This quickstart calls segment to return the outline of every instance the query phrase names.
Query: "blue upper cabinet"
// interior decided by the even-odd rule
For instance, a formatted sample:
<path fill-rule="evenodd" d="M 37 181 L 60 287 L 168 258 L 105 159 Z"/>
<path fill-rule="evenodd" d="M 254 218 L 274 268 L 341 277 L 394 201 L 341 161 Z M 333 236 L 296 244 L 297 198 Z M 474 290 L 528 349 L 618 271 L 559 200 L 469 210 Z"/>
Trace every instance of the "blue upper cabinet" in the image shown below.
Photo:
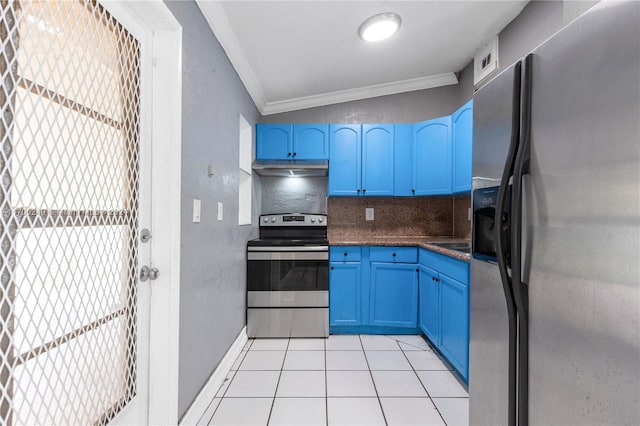
<path fill-rule="evenodd" d="M 329 158 L 329 124 L 256 124 L 256 158 L 261 159 L 276 159 L 285 160 L 290 159 L 313 160 L 325 160 Z"/>
<path fill-rule="evenodd" d="M 453 164 L 453 193 L 469 192 L 471 189 L 472 167 L 472 147 L 473 125 L 473 101 L 471 100 L 452 115 Z"/>
<path fill-rule="evenodd" d="M 330 144 L 329 157 L 329 176 L 328 191 L 330 196 L 353 196 L 360 195 L 361 185 L 361 125 L 335 125 L 331 124 L 329 128 L 329 140 Z"/>
<path fill-rule="evenodd" d="M 390 124 L 386 125 L 364 124 L 362 128 L 362 190 L 361 194 L 367 196 L 390 196 L 394 195 L 394 125 Z"/>
<path fill-rule="evenodd" d="M 413 185 L 412 192 L 416 195 L 441 195 L 452 194 L 452 173 L 451 161 L 452 155 L 451 132 L 451 116 L 444 117 L 419 123 L 413 125 Z"/>
<path fill-rule="evenodd" d="M 261 159 L 291 159 L 293 154 L 292 149 L 292 124 L 256 124 L 256 158 Z"/>
<path fill-rule="evenodd" d="M 412 191 L 413 187 L 412 147 L 412 124 L 396 124 L 394 129 L 395 133 L 394 154 L 394 196 L 409 196 L 414 195 Z"/>
<path fill-rule="evenodd" d="M 293 124 L 293 158 L 304 160 L 318 160 L 323 159 L 325 160 L 329 158 L 329 124 Z"/>
<path fill-rule="evenodd" d="M 368 125 L 330 125 L 329 132 L 330 153 L 329 158 L 329 196 L 394 196 L 394 125 Z"/>

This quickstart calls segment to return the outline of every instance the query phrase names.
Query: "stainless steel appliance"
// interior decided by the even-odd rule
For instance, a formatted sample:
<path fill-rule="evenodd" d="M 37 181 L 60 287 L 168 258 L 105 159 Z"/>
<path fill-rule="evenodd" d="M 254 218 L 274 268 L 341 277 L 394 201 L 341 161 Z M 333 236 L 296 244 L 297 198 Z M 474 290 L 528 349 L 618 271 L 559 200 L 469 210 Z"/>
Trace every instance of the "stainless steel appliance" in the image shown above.
<path fill-rule="evenodd" d="M 595 6 L 474 94 L 473 211 L 471 278 L 470 417 L 471 425 L 635 425 L 640 417 L 640 13 L 640 3 L 606 1 Z"/>
<path fill-rule="evenodd" d="M 326 177 L 328 174 L 328 160 L 264 160 L 256 159 L 252 165 L 253 171 L 262 176 L 289 177 L 293 176 L 300 177 L 313 177 L 322 176 Z"/>
<path fill-rule="evenodd" d="M 329 335 L 328 316 L 328 256 L 327 219 L 326 215 L 309 214 L 275 214 L 260 216 L 260 238 L 247 243 L 247 333 L 249 337 L 325 337 Z"/>

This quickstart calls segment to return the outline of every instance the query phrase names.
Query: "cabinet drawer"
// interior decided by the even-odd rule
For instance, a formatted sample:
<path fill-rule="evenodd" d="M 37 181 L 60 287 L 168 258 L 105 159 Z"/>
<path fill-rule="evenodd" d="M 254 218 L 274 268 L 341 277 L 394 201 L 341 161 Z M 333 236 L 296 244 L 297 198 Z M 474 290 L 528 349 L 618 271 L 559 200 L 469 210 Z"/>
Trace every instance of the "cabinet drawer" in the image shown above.
<path fill-rule="evenodd" d="M 331 246 L 330 249 L 330 261 L 357 262 L 361 260 L 361 246 Z"/>
<path fill-rule="evenodd" d="M 417 263 L 418 259 L 417 247 L 374 247 L 376 246 L 370 248 L 370 260 L 373 262 L 385 262 L 408 263 Z"/>
<path fill-rule="evenodd" d="M 419 260 L 420 264 L 426 266 L 463 283 L 468 285 L 469 279 L 469 264 L 466 262 L 421 248 L 419 254 Z"/>

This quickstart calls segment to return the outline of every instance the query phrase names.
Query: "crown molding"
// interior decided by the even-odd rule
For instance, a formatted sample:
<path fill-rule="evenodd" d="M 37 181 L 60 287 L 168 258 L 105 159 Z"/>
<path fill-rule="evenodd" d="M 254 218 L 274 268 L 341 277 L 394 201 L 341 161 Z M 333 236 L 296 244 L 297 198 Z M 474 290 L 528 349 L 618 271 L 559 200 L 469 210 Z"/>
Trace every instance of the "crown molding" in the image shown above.
<path fill-rule="evenodd" d="M 250 65 L 238 41 L 219 0 L 195 0 L 197 4 L 218 41 L 227 55 L 232 65 L 238 74 L 241 80 L 257 108 L 261 113 L 266 104 L 265 97 L 258 80 L 253 69 Z"/>
<path fill-rule="evenodd" d="M 367 86 L 322 94 L 309 96 L 274 102 L 267 102 L 265 106 L 261 111 L 262 115 L 267 115 L 322 106 L 370 98 L 426 89 L 449 85 L 458 84 L 458 79 L 454 73 L 446 73 L 436 75 L 400 81 Z"/>
<path fill-rule="evenodd" d="M 457 84 L 458 80 L 454 73 L 447 73 L 351 89 L 272 102 L 267 102 L 256 74 L 245 56 L 219 0 L 195 0 L 215 36 L 223 48 L 258 110 L 263 115 L 267 115 L 322 106 L 382 96 Z"/>

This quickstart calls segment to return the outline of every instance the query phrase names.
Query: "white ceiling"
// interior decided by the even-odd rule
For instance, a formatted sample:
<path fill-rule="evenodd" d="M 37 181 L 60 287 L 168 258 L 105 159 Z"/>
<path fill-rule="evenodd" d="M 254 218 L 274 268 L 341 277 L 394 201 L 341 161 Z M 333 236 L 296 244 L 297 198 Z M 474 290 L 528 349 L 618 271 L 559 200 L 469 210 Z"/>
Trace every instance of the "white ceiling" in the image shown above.
<path fill-rule="evenodd" d="M 528 1 L 365 1 L 306 0 L 290 1 L 263 0 L 259 1 L 228 1 L 197 0 L 199 6 L 261 113 L 269 114 L 458 83 L 454 73 L 460 71 L 473 57 L 477 51 L 519 14 Z M 399 14 L 402 19 L 401 29 L 390 39 L 377 43 L 365 43 L 358 38 L 357 31 L 361 23 L 374 14 L 391 11 Z"/>

